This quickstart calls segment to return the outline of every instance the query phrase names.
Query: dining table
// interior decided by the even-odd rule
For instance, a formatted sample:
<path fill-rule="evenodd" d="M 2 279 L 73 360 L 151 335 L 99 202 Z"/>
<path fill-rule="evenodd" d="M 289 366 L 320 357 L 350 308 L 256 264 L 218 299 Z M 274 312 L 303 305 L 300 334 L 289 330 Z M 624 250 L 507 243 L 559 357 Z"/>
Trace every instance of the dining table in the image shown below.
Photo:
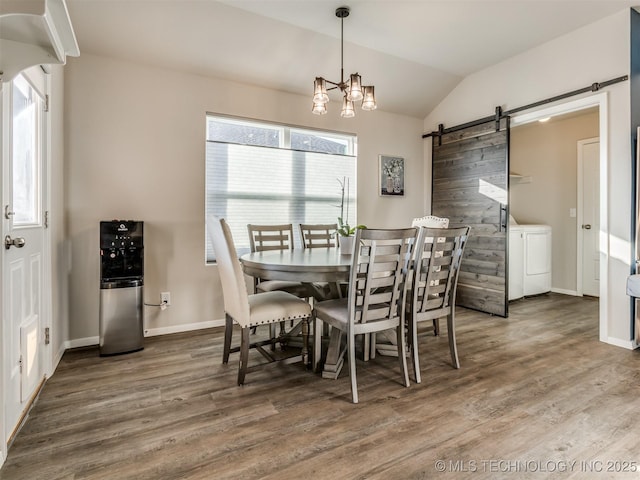
<path fill-rule="evenodd" d="M 332 292 L 336 296 L 340 295 L 339 283 L 349 282 L 352 259 L 352 254 L 341 254 L 338 248 L 329 247 L 327 248 L 313 248 L 285 250 L 272 250 L 247 253 L 241 256 L 240 260 L 245 274 L 263 280 L 297 281 L 310 284 L 311 289 L 314 283 L 327 282 L 332 286 Z M 323 378 L 337 379 L 344 362 L 343 334 L 337 329 L 331 329 L 329 336 L 329 343 L 322 373 Z M 315 350 L 322 342 L 314 342 L 314 350 L 312 356 L 312 366 L 315 372 L 319 365 L 321 352 Z M 317 324 L 313 335 L 320 335 L 321 329 Z"/>

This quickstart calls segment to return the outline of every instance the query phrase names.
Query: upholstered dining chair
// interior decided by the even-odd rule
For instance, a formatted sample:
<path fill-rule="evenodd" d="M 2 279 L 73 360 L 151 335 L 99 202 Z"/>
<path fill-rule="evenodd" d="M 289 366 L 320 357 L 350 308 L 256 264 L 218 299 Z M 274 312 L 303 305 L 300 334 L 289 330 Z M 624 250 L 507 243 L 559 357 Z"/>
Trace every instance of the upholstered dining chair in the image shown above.
<path fill-rule="evenodd" d="M 418 347 L 418 323 L 446 317 L 449 346 L 453 367 L 460 368 L 455 335 L 455 304 L 458 276 L 465 246 L 469 236 L 469 227 L 445 229 L 422 227 L 419 233 L 414 255 L 413 276 L 410 287 L 411 295 L 407 300 L 406 310 L 410 336 L 409 345 L 412 355 L 416 383 L 421 383 Z"/>
<path fill-rule="evenodd" d="M 346 352 L 351 382 L 352 402 L 358 404 L 358 395 L 356 373 L 355 339 L 357 335 L 364 335 L 395 328 L 403 386 L 409 386 L 406 357 L 404 353 L 406 348 L 405 335 L 405 307 L 406 293 L 405 284 L 409 261 L 416 240 L 417 228 L 409 228 L 396 230 L 360 229 L 356 232 L 356 248 L 352 257 L 348 298 L 329 300 L 315 303 L 316 322 L 321 321 L 343 332 L 347 335 Z M 318 351 L 320 338 L 314 335 L 314 351 Z"/>
<path fill-rule="evenodd" d="M 422 217 L 414 218 L 412 222 L 412 226 L 415 227 L 441 228 L 448 228 L 449 224 L 449 219 L 444 217 L 440 217 L 431 215 L 427 215 Z"/>
<path fill-rule="evenodd" d="M 337 223 L 331 224 L 299 224 L 300 236 L 303 248 L 331 248 L 336 247 L 336 239 Z"/>
<path fill-rule="evenodd" d="M 308 322 L 313 314 L 309 303 L 289 293 L 282 291 L 276 291 L 248 294 L 241 265 L 235 248 L 230 230 L 225 220 L 210 215 L 207 219 L 207 231 L 215 252 L 223 293 L 226 325 L 225 330 L 223 352 L 223 363 L 228 363 L 230 353 L 240 351 L 237 385 L 244 384 L 246 373 L 260 366 L 248 367 L 249 348 L 255 348 L 271 363 L 277 359 L 262 347 L 278 340 L 273 338 L 267 340 L 250 343 L 249 331 L 252 327 L 265 324 L 272 324 L 289 320 L 301 320 L 303 324 L 302 332 L 303 344 L 300 358 L 306 365 L 308 352 Z M 231 348 L 234 321 L 241 326 L 241 337 L 240 346 Z M 291 362 L 298 357 L 286 359 Z"/>

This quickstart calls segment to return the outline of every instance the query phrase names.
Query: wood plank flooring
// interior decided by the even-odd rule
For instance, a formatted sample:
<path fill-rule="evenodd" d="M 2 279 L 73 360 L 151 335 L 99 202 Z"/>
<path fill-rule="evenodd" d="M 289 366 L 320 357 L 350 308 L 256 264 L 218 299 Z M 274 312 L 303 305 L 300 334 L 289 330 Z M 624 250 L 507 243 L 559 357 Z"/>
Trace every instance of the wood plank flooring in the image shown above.
<path fill-rule="evenodd" d="M 440 337 L 424 336 L 420 344 L 423 383 L 402 387 L 397 359 L 379 356 L 371 362 L 357 362 L 361 404 L 351 405 L 347 368 L 337 380 L 325 380 L 295 364 L 249 373 L 245 387 L 236 387 L 237 353 L 229 365 L 221 365 L 222 328 L 146 339 L 143 352 L 100 359 L 96 348 L 66 352 L 55 374 L 49 379 L 14 444 L 0 473 L 0 480 L 41 479 L 279 479 L 300 478 L 335 479 L 522 478 L 638 478 L 640 469 L 640 439 L 637 422 L 640 405 L 640 353 L 598 342 L 597 300 L 550 294 L 511 303 L 508 320 L 459 308 L 457 328 L 461 370 L 451 369 L 446 332 Z"/>

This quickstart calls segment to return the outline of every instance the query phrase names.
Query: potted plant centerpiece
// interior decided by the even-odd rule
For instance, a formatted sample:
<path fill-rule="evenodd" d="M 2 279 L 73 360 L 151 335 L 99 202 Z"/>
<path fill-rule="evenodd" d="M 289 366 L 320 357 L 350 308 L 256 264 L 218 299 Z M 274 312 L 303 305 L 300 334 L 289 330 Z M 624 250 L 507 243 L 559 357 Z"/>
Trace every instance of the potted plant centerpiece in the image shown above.
<path fill-rule="evenodd" d="M 348 221 L 349 189 L 349 178 L 344 178 L 341 180 L 337 179 L 341 186 L 341 196 L 340 215 L 338 218 L 338 227 L 336 231 L 338 238 L 338 243 L 341 254 L 352 254 L 354 250 L 354 236 L 357 229 L 366 229 L 366 225 L 357 225 L 353 227 L 349 225 Z M 344 217 L 345 205 L 345 188 L 347 197 L 346 212 L 347 216 Z M 344 218 L 347 218 L 345 223 Z"/>
<path fill-rule="evenodd" d="M 364 225 L 359 225 L 352 227 L 347 223 L 343 223 L 342 217 L 338 217 L 338 226 L 337 233 L 339 236 L 339 246 L 341 254 L 352 254 L 354 250 L 355 233 L 357 229 L 364 229 L 368 228 Z"/>

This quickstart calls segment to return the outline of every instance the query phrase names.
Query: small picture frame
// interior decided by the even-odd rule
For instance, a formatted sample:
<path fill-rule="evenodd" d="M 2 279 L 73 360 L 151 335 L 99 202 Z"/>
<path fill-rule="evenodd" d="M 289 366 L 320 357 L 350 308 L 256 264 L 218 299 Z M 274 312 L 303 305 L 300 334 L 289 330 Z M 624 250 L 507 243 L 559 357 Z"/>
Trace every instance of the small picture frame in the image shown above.
<path fill-rule="evenodd" d="M 381 154 L 379 157 L 379 192 L 381 196 L 404 196 L 405 184 L 405 175 L 404 158 L 398 156 L 386 155 Z"/>

